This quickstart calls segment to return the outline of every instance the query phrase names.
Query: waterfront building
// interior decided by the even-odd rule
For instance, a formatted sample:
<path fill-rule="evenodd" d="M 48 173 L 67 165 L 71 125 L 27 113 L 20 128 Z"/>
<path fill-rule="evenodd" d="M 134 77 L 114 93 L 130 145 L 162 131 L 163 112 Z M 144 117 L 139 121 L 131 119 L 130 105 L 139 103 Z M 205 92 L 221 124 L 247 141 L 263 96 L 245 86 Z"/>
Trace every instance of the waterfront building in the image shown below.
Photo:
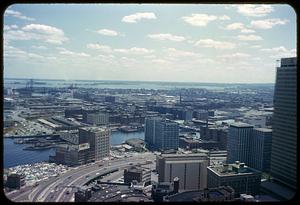
<path fill-rule="evenodd" d="M 158 123 L 162 121 L 162 118 L 158 117 L 152 117 L 150 118 L 146 118 L 145 121 L 145 138 L 146 146 L 149 148 L 154 147 L 155 141 L 156 132 L 156 128 L 158 125 Z"/>
<path fill-rule="evenodd" d="M 8 177 L 7 175 L 6 187 L 13 189 L 19 189 L 23 186 L 25 185 L 25 175 L 21 174 L 13 173 L 9 173 Z"/>
<path fill-rule="evenodd" d="M 151 170 L 146 168 L 138 167 L 134 166 L 136 167 L 131 167 L 127 169 L 124 170 L 124 183 L 132 183 L 134 179 L 135 180 L 139 183 L 150 183 L 151 179 Z"/>
<path fill-rule="evenodd" d="M 230 124 L 227 140 L 227 146 L 228 156 L 227 161 L 228 163 L 232 163 L 236 161 L 242 161 L 248 164 L 249 163 L 250 155 L 251 137 L 252 139 L 253 126 L 249 124 L 238 122 Z"/>
<path fill-rule="evenodd" d="M 149 148 L 154 148 L 160 150 L 174 149 L 177 150 L 179 145 L 179 126 L 177 123 L 164 119 L 158 117 L 155 117 L 151 118 L 146 118 L 145 123 L 145 140 Z"/>
<path fill-rule="evenodd" d="M 107 125 L 109 121 L 109 118 L 108 113 L 85 113 L 84 116 L 85 114 L 84 120 L 85 118 L 85 123 L 91 124 L 94 125 Z"/>
<path fill-rule="evenodd" d="M 177 123 L 169 121 L 165 120 L 167 121 L 162 121 L 158 123 L 158 124 L 155 128 L 155 147 L 159 150 L 165 150 L 172 149 L 177 150 L 179 145 L 179 126 Z"/>
<path fill-rule="evenodd" d="M 243 163 L 237 161 L 233 164 L 229 164 L 217 165 L 207 167 L 207 182 L 208 188 L 211 188 L 223 186 L 230 186 L 234 189 L 236 198 L 241 194 L 250 194 L 254 195 L 259 194 L 260 189 L 261 177 L 261 172 L 255 169 L 248 167 Z"/>
<path fill-rule="evenodd" d="M 249 166 L 255 169 L 266 172 L 269 172 L 270 170 L 271 151 L 272 147 L 272 129 L 264 128 L 254 128 L 253 131 L 253 135 L 251 140 L 250 155 Z"/>
<path fill-rule="evenodd" d="M 105 127 L 82 127 L 84 128 L 79 128 L 79 143 L 89 143 L 90 149 L 90 157 L 97 161 L 109 156 L 110 148 L 110 135 L 111 133 L 109 128 Z"/>
<path fill-rule="evenodd" d="M 75 166 L 85 164 L 90 162 L 94 160 L 95 159 L 91 158 L 89 150 L 89 143 L 82 143 L 84 144 L 74 145 L 69 145 L 65 144 L 59 145 L 57 146 L 55 152 L 55 156 L 49 158 L 52 160 L 56 163 L 59 164 L 65 164 L 71 166 Z"/>
<path fill-rule="evenodd" d="M 209 160 L 207 154 L 203 153 L 199 153 L 195 154 L 162 154 L 157 156 L 156 163 L 156 169 L 158 173 L 158 182 L 171 182 L 176 177 L 180 178 L 179 189 L 184 190 L 196 190 L 203 189 L 207 187 L 207 169 L 206 169 L 209 164 Z"/>
<path fill-rule="evenodd" d="M 77 145 L 79 144 L 79 139 L 78 130 L 63 130 L 65 131 L 60 131 L 59 134 L 61 139 L 69 143 Z"/>
<path fill-rule="evenodd" d="M 273 127 L 271 164 L 271 175 L 280 182 L 293 189 L 297 189 L 297 57 L 291 58 L 282 58 L 280 67 L 277 67 L 276 80 L 274 96 L 274 112 L 272 122 L 273 122 L 272 129 Z"/>

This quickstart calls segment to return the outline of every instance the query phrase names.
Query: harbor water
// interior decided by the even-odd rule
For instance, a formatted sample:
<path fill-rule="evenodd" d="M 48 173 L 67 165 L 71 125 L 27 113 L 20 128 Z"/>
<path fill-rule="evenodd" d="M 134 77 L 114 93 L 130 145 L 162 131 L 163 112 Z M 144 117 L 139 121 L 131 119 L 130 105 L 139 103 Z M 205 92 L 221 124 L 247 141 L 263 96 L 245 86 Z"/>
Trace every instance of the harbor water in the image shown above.
<path fill-rule="evenodd" d="M 16 140 L 9 138 L 4 138 L 4 168 L 14 167 L 15 166 L 23 164 L 29 164 L 48 160 L 50 155 L 54 155 L 55 153 L 55 149 L 39 150 L 34 151 L 22 150 L 26 147 L 31 146 L 28 144 L 15 144 L 14 141 Z M 117 132 L 113 132 L 111 137 L 110 140 L 110 144 L 112 145 L 116 145 L 121 144 L 127 140 L 133 138 L 137 138 L 144 139 L 144 132 L 137 132 L 127 133 Z"/>

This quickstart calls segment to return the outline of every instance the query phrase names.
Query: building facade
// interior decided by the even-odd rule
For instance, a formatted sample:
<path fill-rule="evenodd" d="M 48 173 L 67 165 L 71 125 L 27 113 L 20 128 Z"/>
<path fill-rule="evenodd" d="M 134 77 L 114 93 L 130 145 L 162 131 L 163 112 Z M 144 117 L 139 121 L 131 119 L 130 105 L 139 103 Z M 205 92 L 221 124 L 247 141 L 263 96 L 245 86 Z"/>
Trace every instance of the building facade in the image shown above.
<path fill-rule="evenodd" d="M 110 148 L 110 135 L 111 133 L 109 129 L 105 127 L 85 127 L 79 129 L 79 142 L 80 144 L 85 143 L 89 143 L 90 149 L 90 155 L 93 159 L 97 161 L 109 156 Z"/>
<path fill-rule="evenodd" d="M 248 164 L 250 157 L 250 146 L 253 129 L 253 126 L 245 123 L 238 122 L 230 125 L 227 140 L 227 148 L 228 154 L 227 163 L 232 163 L 236 161 L 242 161 Z"/>
<path fill-rule="evenodd" d="M 271 158 L 271 175 L 277 180 L 293 189 L 297 189 L 297 118 L 297 57 L 292 58 L 285 58 L 281 59 L 281 66 L 277 68 L 275 89 L 274 96 L 274 112 L 272 121 L 273 125 L 272 151 Z"/>
<path fill-rule="evenodd" d="M 179 188 L 181 190 L 196 190 L 203 189 L 207 187 L 207 169 L 206 169 L 209 164 L 209 162 L 207 154 L 200 153 L 198 154 L 162 154 L 158 156 L 156 160 L 156 168 L 158 172 L 158 182 L 172 182 L 175 177 L 177 177 L 180 179 Z"/>
<path fill-rule="evenodd" d="M 145 140 L 148 146 L 148 147 L 152 147 L 159 150 L 164 150 L 173 149 L 177 150 L 179 146 L 179 126 L 177 123 L 167 120 L 160 118 L 155 118 L 157 117 L 153 118 L 147 118 L 145 121 Z"/>
<path fill-rule="evenodd" d="M 138 167 L 130 167 L 129 169 L 125 169 L 124 172 L 124 183 L 132 183 L 133 180 L 135 180 L 139 183 L 149 183 L 151 180 L 151 170 L 149 169 Z"/>
<path fill-rule="evenodd" d="M 253 130 L 253 134 L 251 142 L 250 153 L 251 153 L 249 162 L 249 166 L 253 168 L 261 171 L 268 172 L 270 171 L 271 149 L 272 149 L 272 129 L 264 128 L 254 128 Z"/>

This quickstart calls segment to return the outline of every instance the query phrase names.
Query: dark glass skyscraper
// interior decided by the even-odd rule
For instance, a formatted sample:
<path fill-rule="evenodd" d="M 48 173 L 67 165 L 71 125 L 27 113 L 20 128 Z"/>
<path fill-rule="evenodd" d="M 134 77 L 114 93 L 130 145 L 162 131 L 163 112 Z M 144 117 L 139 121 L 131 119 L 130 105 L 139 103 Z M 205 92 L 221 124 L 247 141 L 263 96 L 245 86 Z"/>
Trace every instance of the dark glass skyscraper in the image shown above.
<path fill-rule="evenodd" d="M 276 81 L 274 97 L 274 105 L 273 128 L 271 163 L 271 174 L 275 179 L 292 188 L 296 189 L 297 185 L 297 179 L 296 181 L 297 173 L 297 100 L 297 57 L 292 58 L 285 58 L 281 59 L 281 66 L 277 68 Z"/>

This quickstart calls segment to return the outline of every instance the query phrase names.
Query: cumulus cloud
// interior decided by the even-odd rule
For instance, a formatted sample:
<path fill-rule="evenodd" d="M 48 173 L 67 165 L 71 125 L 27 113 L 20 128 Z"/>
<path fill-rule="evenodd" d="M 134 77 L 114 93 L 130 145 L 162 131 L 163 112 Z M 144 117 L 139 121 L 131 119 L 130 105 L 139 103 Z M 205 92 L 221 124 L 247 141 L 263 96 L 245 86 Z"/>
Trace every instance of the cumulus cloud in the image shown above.
<path fill-rule="evenodd" d="M 74 57 L 89 57 L 90 55 L 83 52 L 74 52 L 69 50 L 65 48 L 59 47 L 57 47 L 57 51 L 58 49 L 60 54 Z"/>
<path fill-rule="evenodd" d="M 276 25 L 283 25 L 287 23 L 288 21 L 289 20 L 285 19 L 284 20 L 276 18 L 277 19 L 267 19 L 261 20 L 251 21 L 251 25 L 253 28 L 264 29 L 270 29 Z"/>
<path fill-rule="evenodd" d="M 5 31 L 15 29 L 19 28 L 18 27 L 17 25 L 4 25 L 3 30 Z"/>
<path fill-rule="evenodd" d="M 114 49 L 115 52 L 130 54 L 142 55 L 145 54 L 153 53 L 154 51 L 155 50 L 150 50 L 145 48 L 131 47 L 133 48 L 125 49 Z"/>
<path fill-rule="evenodd" d="M 46 50 L 47 48 L 48 47 L 42 46 L 37 46 L 33 45 L 32 48 L 42 50 Z"/>
<path fill-rule="evenodd" d="M 99 34 L 109 36 L 116 36 L 120 34 L 116 31 L 107 29 L 101 29 L 96 32 Z"/>
<path fill-rule="evenodd" d="M 16 60 L 16 59 L 20 60 L 24 60 L 30 62 L 35 62 L 33 63 L 40 62 L 45 62 L 48 60 L 52 60 L 55 58 L 56 60 L 56 57 L 52 56 L 44 56 L 36 53 L 28 52 L 13 46 L 5 45 L 4 48 L 4 58 L 6 58 Z"/>
<path fill-rule="evenodd" d="M 136 23 L 142 19 L 156 19 L 156 15 L 154 13 L 150 12 L 144 12 L 142 13 L 137 13 L 126 16 L 125 15 L 122 19 L 122 22 L 131 23 Z"/>
<path fill-rule="evenodd" d="M 231 18 L 229 16 L 225 15 L 221 16 L 220 15 L 219 20 L 230 20 Z"/>
<path fill-rule="evenodd" d="M 20 12 L 8 9 L 8 10 L 5 11 L 4 15 L 6 16 L 10 16 L 24 20 L 32 21 L 36 20 L 34 18 L 28 17 L 24 15 L 23 16 L 21 12 Z"/>
<path fill-rule="evenodd" d="M 110 46 L 104 45 L 102 45 L 98 43 L 93 44 L 91 43 L 89 44 L 87 44 L 87 48 L 91 49 L 100 50 L 100 51 L 108 53 L 113 52 L 113 50 Z"/>
<path fill-rule="evenodd" d="M 263 40 L 262 37 L 261 37 L 257 35 L 239 35 L 237 36 L 239 40 L 246 41 L 254 41 Z"/>
<path fill-rule="evenodd" d="M 194 26 L 205 26 L 210 22 L 218 19 L 218 17 L 213 15 L 201 14 L 192 14 L 189 16 L 183 16 L 182 19 L 187 23 Z"/>
<path fill-rule="evenodd" d="M 241 33 L 255 33 L 256 31 L 251 29 L 243 28 L 245 29 L 241 29 Z"/>
<path fill-rule="evenodd" d="M 270 5 L 256 5 L 248 4 L 245 4 L 241 5 L 234 5 L 234 7 L 237 7 L 237 12 L 242 14 L 246 16 L 258 17 L 262 17 L 267 15 L 273 11 L 274 11 L 273 7 Z"/>
<path fill-rule="evenodd" d="M 244 24 L 242 23 L 233 23 L 228 25 L 227 25 L 225 29 L 228 30 L 234 30 L 243 29 L 244 28 Z"/>
<path fill-rule="evenodd" d="M 235 44 L 230 42 L 222 41 L 218 41 L 210 39 L 202 39 L 198 41 L 194 44 L 197 46 L 205 47 L 209 48 L 222 49 L 231 49 L 235 48 Z"/>
<path fill-rule="evenodd" d="M 168 40 L 173 41 L 180 42 L 185 40 L 185 37 L 181 36 L 178 36 L 167 33 L 161 33 L 159 34 L 149 34 L 148 37 L 153 39 L 160 40 Z"/>
<path fill-rule="evenodd" d="M 205 26 L 212 21 L 219 20 L 230 20 L 230 17 L 226 15 L 220 16 L 219 16 L 204 14 L 195 13 L 188 16 L 183 16 L 182 19 L 187 23 L 194 26 Z"/>
<path fill-rule="evenodd" d="M 65 37 L 64 32 L 60 29 L 51 26 L 38 24 L 30 24 L 25 26 L 18 30 L 8 30 L 4 32 L 4 38 L 9 41 L 12 40 L 41 40 L 48 43 L 57 44 L 61 44 L 69 39 Z"/>
<path fill-rule="evenodd" d="M 280 47 L 266 48 L 260 50 L 267 53 L 269 53 L 271 58 L 278 58 L 291 57 L 295 57 L 297 53 L 296 54 L 296 49 L 288 49 L 283 46 L 278 46 Z"/>
<path fill-rule="evenodd" d="M 192 57 L 199 56 L 201 55 L 193 52 L 180 50 L 173 48 L 167 48 L 166 51 L 167 51 L 169 56 L 174 57 Z"/>

